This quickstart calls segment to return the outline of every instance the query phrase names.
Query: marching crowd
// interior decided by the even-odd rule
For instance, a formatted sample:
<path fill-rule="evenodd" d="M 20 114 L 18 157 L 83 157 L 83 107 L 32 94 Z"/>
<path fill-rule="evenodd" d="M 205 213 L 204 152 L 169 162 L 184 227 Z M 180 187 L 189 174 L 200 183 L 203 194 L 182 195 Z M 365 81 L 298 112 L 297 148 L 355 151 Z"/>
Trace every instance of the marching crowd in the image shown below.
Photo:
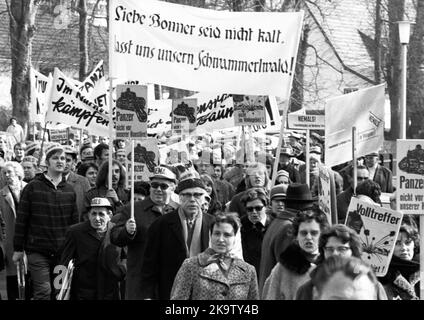
<path fill-rule="evenodd" d="M 323 138 L 316 134 L 310 149 L 310 172 L 306 172 L 303 138 L 294 133 L 276 158 L 272 150 L 260 150 L 255 153 L 255 161 L 229 161 L 225 151 L 232 148 L 235 154 L 241 151 L 229 145 L 221 146 L 222 156 L 218 162 L 206 142 L 213 143 L 212 137 L 191 141 L 188 145 L 192 167 L 184 163 L 168 163 L 157 166 L 149 180 L 134 182 L 134 216 L 131 215 L 131 192 L 126 187 L 125 140 L 114 140 L 114 150 L 110 150 L 106 140 L 86 139 L 79 147 L 72 141 L 65 145 L 50 142 L 42 151 L 40 142 L 24 141 L 19 132 L 12 151 L 0 140 L 0 157 L 2 172 L 0 182 L 0 231 L 0 269 L 6 269 L 7 299 L 55 300 L 63 282 L 63 273 L 57 271 L 59 266 L 68 267 L 70 260 L 74 265 L 69 298 L 79 300 L 158 299 L 265 300 L 360 299 L 419 299 L 419 231 L 414 217 L 405 214 L 387 275 L 378 279 L 369 265 L 361 260 L 362 246 L 358 233 L 345 225 L 346 213 L 352 196 L 381 205 L 381 193 L 394 193 L 391 170 L 379 164 L 378 153 L 372 153 L 358 160 L 356 191 L 354 185 L 352 162 L 333 168 L 337 198 L 337 223 L 332 225 L 318 205 L 317 198 L 319 191 L 318 167 L 323 163 Z M 25 292 L 19 292 L 21 280 L 17 272 L 17 265 L 23 265 L 27 271 L 25 277 Z M 270 187 L 274 161 L 278 161 L 275 185 Z M 108 160 L 110 151 L 113 156 L 111 171 Z M 305 182 L 309 173 L 310 188 Z M 113 177 L 109 186 L 109 171 Z"/>

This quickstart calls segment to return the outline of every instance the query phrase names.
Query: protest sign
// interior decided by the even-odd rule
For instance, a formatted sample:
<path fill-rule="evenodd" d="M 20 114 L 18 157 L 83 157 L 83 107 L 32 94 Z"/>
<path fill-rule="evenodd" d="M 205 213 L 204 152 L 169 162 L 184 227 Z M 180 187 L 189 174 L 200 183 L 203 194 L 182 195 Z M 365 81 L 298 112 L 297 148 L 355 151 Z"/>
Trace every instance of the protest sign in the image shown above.
<path fill-rule="evenodd" d="M 50 94 L 50 90 L 52 83 L 52 76 L 47 77 L 33 68 L 31 67 L 30 75 L 31 91 L 31 106 L 29 109 L 29 117 L 30 121 L 44 123 L 47 109 L 47 105 Z"/>
<path fill-rule="evenodd" d="M 307 110 L 301 109 L 301 110 L 294 112 L 288 114 L 288 126 L 290 129 L 294 129 L 301 130 L 299 129 L 308 130 L 325 130 L 325 117 L 323 111 L 322 113 L 318 110 Z"/>
<path fill-rule="evenodd" d="M 109 136 L 109 120 L 107 115 L 99 113 L 98 108 L 95 104 L 83 95 L 78 89 L 59 69 L 55 68 L 54 73 L 50 99 L 49 99 L 46 117 L 46 121 L 59 122 L 66 125 L 88 130 L 89 134 L 104 136 Z"/>
<path fill-rule="evenodd" d="M 168 145 L 164 145 L 160 146 L 159 150 L 160 154 L 160 163 L 168 164 L 187 163 L 189 162 L 189 151 L 187 145 L 188 141 L 182 141 Z"/>
<path fill-rule="evenodd" d="M 358 157 L 377 151 L 383 145 L 384 135 L 384 116 L 385 94 L 385 84 L 381 84 L 370 88 L 360 90 L 328 100 L 325 107 L 325 164 L 330 167 L 352 160 L 352 127 L 356 127 L 357 133 L 357 141 L 356 148 Z"/>
<path fill-rule="evenodd" d="M 250 125 L 266 125 L 266 110 L 265 106 L 266 96 L 255 96 L 237 95 L 233 95 L 234 110 L 234 114 L 235 126 Z"/>
<path fill-rule="evenodd" d="M 103 60 L 101 60 L 83 82 L 77 84 L 80 92 L 94 103 L 98 107 L 98 111 L 102 113 L 107 114 L 108 110 L 107 96 L 108 86 L 106 81 L 104 69 Z"/>
<path fill-rule="evenodd" d="M 377 276 L 382 277 L 387 273 L 388 268 L 395 246 L 402 220 L 403 214 L 399 212 L 360 200 L 356 197 L 352 197 L 348 210 L 345 224 L 357 232 L 361 240 L 363 251 L 361 258 L 371 265 Z"/>
<path fill-rule="evenodd" d="M 412 140 L 397 140 L 397 152 L 396 152 L 398 163 L 397 178 L 396 199 L 399 210 L 405 214 L 424 214 L 424 151 L 422 147 L 424 144 L 424 140 Z"/>
<path fill-rule="evenodd" d="M 50 141 L 55 142 L 62 144 L 64 144 L 67 142 L 68 138 L 68 129 L 62 129 L 56 130 L 52 129 L 51 131 L 50 129 Z"/>
<path fill-rule="evenodd" d="M 320 209 L 326 214 L 328 222 L 332 222 L 331 215 L 331 187 L 330 174 L 329 169 L 322 165 L 319 165 L 319 181 L 318 185 L 319 189 L 318 197 L 318 201 Z"/>
<path fill-rule="evenodd" d="M 151 138 L 147 138 L 143 140 L 134 140 L 134 181 L 149 181 L 149 178 L 153 175 L 154 169 L 159 163 L 160 153 L 159 155 L 158 143 L 157 139 Z M 129 188 L 131 184 L 131 151 L 133 145 L 129 144 L 125 146 L 126 155 L 127 187 Z"/>
<path fill-rule="evenodd" d="M 187 135 L 192 132 L 196 129 L 197 109 L 197 99 L 190 98 L 192 99 L 177 99 L 172 101 L 172 135 Z"/>
<path fill-rule="evenodd" d="M 117 95 L 116 106 L 116 138 L 139 138 L 147 135 L 147 87 L 138 85 L 118 85 L 116 88 Z"/>
<path fill-rule="evenodd" d="M 110 65 L 111 76 L 132 79 L 139 79 L 147 83 L 155 83 L 167 86 L 203 92 L 229 92 L 237 94 L 270 95 L 289 97 L 295 66 L 303 19 L 303 12 L 241 12 L 219 11 L 181 5 L 160 1 L 112 0 L 110 4 L 109 25 Z"/>

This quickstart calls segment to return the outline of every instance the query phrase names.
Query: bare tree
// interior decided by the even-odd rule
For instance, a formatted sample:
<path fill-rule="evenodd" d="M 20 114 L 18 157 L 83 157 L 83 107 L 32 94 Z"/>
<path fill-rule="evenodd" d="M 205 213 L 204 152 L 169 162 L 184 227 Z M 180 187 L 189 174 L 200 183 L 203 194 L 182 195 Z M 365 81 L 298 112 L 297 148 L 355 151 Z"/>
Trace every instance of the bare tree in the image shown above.
<path fill-rule="evenodd" d="M 88 65 L 89 59 L 87 39 L 88 39 L 87 28 L 87 0 L 79 0 L 78 4 L 79 22 L 79 54 L 80 58 L 79 67 L 79 80 L 82 81 L 84 80 L 88 73 Z"/>
<path fill-rule="evenodd" d="M 11 52 L 12 78 L 11 88 L 12 106 L 12 114 L 17 118 L 20 123 L 23 123 L 26 129 L 28 118 L 28 112 L 30 101 L 30 76 L 29 76 L 31 65 L 31 45 L 35 30 L 35 19 L 40 0 L 29 0 L 25 1 L 17 0 L 10 0 L 10 6 L 8 0 L 5 0 L 9 12 L 10 30 Z"/>

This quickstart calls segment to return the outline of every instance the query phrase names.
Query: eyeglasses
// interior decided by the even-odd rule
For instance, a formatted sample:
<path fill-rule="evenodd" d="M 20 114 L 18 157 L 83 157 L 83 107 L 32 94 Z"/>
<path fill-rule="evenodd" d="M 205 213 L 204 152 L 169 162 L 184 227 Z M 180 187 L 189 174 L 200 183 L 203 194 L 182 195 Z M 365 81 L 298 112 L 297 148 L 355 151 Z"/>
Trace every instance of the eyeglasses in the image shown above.
<path fill-rule="evenodd" d="M 157 189 L 159 186 L 162 191 L 163 189 L 163 191 L 168 189 L 169 187 L 170 186 L 165 183 L 152 182 L 151 184 L 151 188 L 156 189 Z"/>
<path fill-rule="evenodd" d="M 333 247 L 324 247 L 325 252 L 330 253 L 334 253 L 336 251 L 343 254 L 344 253 L 345 253 L 350 250 L 352 249 L 349 247 L 344 246 L 340 246 L 335 248 Z"/>
<path fill-rule="evenodd" d="M 258 212 L 262 210 L 265 207 L 263 206 L 255 206 L 251 207 L 246 207 L 246 211 L 249 212 L 253 212 L 254 210 Z"/>
<path fill-rule="evenodd" d="M 203 193 L 180 193 L 180 197 L 181 196 L 185 198 L 189 198 L 193 197 L 197 199 L 199 199 L 205 194 Z"/>

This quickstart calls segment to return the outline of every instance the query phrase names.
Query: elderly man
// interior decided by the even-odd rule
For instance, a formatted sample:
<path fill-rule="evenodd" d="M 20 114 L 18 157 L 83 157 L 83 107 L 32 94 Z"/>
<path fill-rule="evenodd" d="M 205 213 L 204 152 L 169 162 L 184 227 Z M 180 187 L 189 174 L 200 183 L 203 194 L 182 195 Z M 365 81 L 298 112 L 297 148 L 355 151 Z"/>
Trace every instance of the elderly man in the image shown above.
<path fill-rule="evenodd" d="M 64 242 L 66 232 L 69 226 L 78 222 L 78 212 L 76 204 L 76 195 L 72 186 L 62 180 L 62 175 L 66 162 L 65 152 L 62 146 L 58 144 L 53 144 L 46 149 L 46 156 L 47 172 L 39 175 L 24 188 L 22 192 L 17 212 L 14 242 L 14 252 L 13 259 L 15 263 L 23 258 L 25 250 L 28 260 L 28 266 L 31 276 L 35 300 L 50 300 L 52 296 L 51 282 L 53 268 L 57 265 L 59 252 Z"/>
<path fill-rule="evenodd" d="M 71 226 L 67 232 L 63 250 L 61 257 L 61 264 L 67 266 L 70 260 L 74 259 L 74 270 L 71 288 L 71 300 L 116 300 L 120 299 L 119 290 L 119 282 L 124 279 L 126 271 L 125 266 L 120 259 L 122 249 L 110 243 L 110 230 L 112 227 L 110 220 L 112 216 L 111 205 L 107 198 L 92 198 L 87 221 Z"/>
<path fill-rule="evenodd" d="M 146 299 L 158 299 L 169 300 L 174 279 L 184 260 L 189 257 L 193 257 L 207 249 L 209 241 L 209 228 L 214 219 L 211 215 L 202 213 L 201 207 L 205 200 L 206 189 L 200 178 L 188 178 L 179 182 L 176 191 L 179 195 L 180 204 L 179 208 L 160 217 L 152 223 L 148 231 L 144 260 L 141 273 L 142 279 L 141 283 L 142 293 L 142 297 Z"/>
<path fill-rule="evenodd" d="M 164 214 L 164 207 L 168 205 L 177 208 L 177 205 L 171 201 L 171 196 L 175 189 L 177 180 L 175 173 L 165 166 L 157 166 L 154 171 L 154 175 L 150 178 L 151 182 L 150 189 L 150 196 L 141 201 L 134 202 L 134 219 L 130 219 L 131 209 L 130 203 L 121 208 L 112 220 L 115 224 L 111 233 L 111 242 L 121 247 L 127 246 L 127 268 L 128 272 L 126 280 L 126 298 L 130 300 L 136 300 L 141 299 L 141 270 L 143 263 L 143 256 L 146 244 L 147 234 L 147 230 L 153 222 Z"/>

